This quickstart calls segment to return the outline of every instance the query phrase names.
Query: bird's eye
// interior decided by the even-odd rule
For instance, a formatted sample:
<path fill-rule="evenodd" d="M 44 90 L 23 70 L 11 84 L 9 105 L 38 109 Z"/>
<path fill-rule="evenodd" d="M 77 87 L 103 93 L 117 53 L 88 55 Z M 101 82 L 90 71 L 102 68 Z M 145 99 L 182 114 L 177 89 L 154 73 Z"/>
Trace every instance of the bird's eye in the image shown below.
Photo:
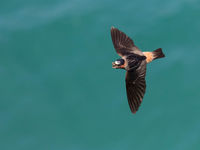
<path fill-rule="evenodd" d="M 117 65 L 121 64 L 121 62 L 119 61 L 115 61 L 116 66 Z"/>

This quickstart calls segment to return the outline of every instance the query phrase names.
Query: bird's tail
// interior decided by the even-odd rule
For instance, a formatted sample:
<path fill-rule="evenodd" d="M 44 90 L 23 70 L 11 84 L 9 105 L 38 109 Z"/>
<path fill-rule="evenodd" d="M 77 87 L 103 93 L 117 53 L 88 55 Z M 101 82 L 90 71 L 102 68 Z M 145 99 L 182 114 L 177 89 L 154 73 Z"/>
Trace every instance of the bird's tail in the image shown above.
<path fill-rule="evenodd" d="M 159 48 L 157 49 L 152 52 L 153 56 L 153 60 L 160 58 L 166 57 L 165 56 L 163 52 L 162 53 L 162 48 Z"/>
<path fill-rule="evenodd" d="M 164 53 L 163 53 L 161 48 L 159 48 L 157 49 L 152 52 L 143 52 L 143 53 L 146 57 L 146 59 L 147 63 L 148 63 L 156 59 L 160 58 L 165 57 Z"/>

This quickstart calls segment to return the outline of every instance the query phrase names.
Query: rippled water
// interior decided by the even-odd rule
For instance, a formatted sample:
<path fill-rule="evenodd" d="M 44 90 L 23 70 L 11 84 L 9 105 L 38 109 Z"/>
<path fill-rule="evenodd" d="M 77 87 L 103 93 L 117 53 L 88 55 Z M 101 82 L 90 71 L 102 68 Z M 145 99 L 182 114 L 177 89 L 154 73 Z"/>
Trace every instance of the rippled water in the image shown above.
<path fill-rule="evenodd" d="M 200 0 L 171 0 L 167 1 L 151 0 L 147 1 L 139 0 L 116 1 L 106 0 L 99 1 L 85 0 L 70 0 L 48 0 L 10 1 L 1 0 L 0 5 L 0 112 L 0 149 L 5 150 L 99 150 L 130 150 L 135 149 L 144 150 L 148 149 L 161 150 L 198 150 L 200 146 L 200 123 L 199 116 L 200 112 L 199 89 L 200 82 L 199 78 L 200 72 L 199 66 L 200 42 Z M 111 62 L 118 58 L 113 47 L 110 36 L 110 26 L 115 26 L 133 38 L 137 46 L 146 51 L 162 47 L 167 58 L 154 61 L 147 68 L 147 90 L 142 105 L 136 115 L 132 115 L 127 102 L 124 82 L 125 74 L 124 70 L 115 70 L 111 68 Z"/>

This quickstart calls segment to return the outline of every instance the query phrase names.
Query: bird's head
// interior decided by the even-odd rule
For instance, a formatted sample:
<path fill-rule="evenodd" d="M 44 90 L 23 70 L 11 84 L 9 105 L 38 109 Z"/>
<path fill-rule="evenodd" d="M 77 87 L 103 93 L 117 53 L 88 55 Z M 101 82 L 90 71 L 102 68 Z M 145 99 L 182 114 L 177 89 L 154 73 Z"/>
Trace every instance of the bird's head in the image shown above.
<path fill-rule="evenodd" d="M 117 61 L 112 62 L 112 68 L 119 69 L 124 69 L 125 67 L 125 63 L 124 59 L 120 59 L 122 58 L 115 60 Z"/>

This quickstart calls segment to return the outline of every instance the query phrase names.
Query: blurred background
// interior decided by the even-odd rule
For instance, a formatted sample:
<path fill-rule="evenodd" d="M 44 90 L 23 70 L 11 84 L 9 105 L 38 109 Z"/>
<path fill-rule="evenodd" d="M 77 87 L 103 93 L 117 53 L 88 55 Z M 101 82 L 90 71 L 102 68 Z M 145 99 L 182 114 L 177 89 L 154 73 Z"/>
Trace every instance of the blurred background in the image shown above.
<path fill-rule="evenodd" d="M 0 150 L 109 150 L 130 150 L 134 149 L 143 150 L 151 149 L 158 150 L 200 150 L 200 102 L 199 81 L 200 71 L 199 67 L 200 45 L 200 0 L 170 0 L 166 1 L 154 0 L 145 1 L 141 0 L 103 0 L 99 1 L 89 0 L 22 0 L 14 1 L 0 0 L 0 7 L 0 127 Z M 110 35 L 111 26 L 118 28 L 131 37 L 139 48 L 145 51 L 163 48 L 166 58 L 157 60 L 148 65 L 146 78 L 147 88 L 143 102 L 138 112 L 134 116 L 130 111 L 126 97 L 125 82 L 125 70 L 111 69 L 111 62 L 119 58 L 113 47 Z"/>

